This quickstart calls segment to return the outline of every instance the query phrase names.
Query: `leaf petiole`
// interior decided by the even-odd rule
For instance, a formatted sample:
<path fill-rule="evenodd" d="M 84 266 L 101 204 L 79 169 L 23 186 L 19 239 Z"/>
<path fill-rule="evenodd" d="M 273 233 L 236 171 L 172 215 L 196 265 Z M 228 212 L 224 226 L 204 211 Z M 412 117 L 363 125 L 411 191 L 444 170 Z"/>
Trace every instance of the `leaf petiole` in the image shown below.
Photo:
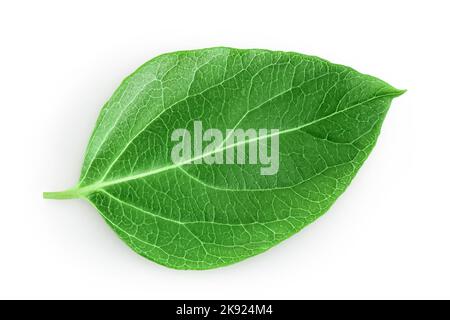
<path fill-rule="evenodd" d="M 82 197 L 79 189 L 70 189 L 65 191 L 59 192 L 44 192 L 43 194 L 43 198 L 46 199 L 62 200 L 65 199 L 74 199 Z"/>

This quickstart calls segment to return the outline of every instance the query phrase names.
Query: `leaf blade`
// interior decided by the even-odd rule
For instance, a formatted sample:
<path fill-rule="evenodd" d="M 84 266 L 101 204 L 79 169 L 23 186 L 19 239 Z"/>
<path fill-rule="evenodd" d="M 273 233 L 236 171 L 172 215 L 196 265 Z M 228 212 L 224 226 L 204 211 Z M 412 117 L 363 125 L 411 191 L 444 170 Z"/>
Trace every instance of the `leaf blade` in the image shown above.
<path fill-rule="evenodd" d="M 326 212 L 351 181 L 375 144 L 384 118 L 393 98 L 403 93 L 380 80 L 323 60 L 294 53 L 222 48 L 214 48 L 166 54 L 151 60 L 125 80 L 103 109 L 88 147 L 77 192 L 95 206 L 105 220 L 132 249 L 147 258 L 165 266 L 180 269 L 207 269 L 231 264 L 263 252 L 297 232 Z M 280 128 L 280 172 L 275 176 L 262 176 L 255 172 L 259 168 L 239 165 L 173 164 L 170 158 L 170 133 L 177 128 L 192 128 L 194 119 L 201 119 L 207 127 L 223 129 L 232 128 Z M 227 150 L 223 147 L 213 153 Z"/>

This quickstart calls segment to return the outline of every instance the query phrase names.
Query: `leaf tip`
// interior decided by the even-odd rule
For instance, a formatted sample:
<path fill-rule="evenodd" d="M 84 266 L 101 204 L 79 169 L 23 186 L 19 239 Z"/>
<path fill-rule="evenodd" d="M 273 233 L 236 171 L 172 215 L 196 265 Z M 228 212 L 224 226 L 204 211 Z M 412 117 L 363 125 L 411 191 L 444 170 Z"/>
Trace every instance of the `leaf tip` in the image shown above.
<path fill-rule="evenodd" d="M 397 97 L 402 95 L 408 91 L 407 89 L 396 89 Z"/>

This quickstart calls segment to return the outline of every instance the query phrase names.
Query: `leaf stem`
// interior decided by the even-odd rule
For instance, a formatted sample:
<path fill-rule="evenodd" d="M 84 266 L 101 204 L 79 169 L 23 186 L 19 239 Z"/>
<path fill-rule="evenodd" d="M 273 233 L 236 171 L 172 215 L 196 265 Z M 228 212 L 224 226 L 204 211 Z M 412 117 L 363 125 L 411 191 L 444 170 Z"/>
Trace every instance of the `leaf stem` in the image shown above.
<path fill-rule="evenodd" d="M 65 191 L 59 192 L 44 192 L 43 194 L 43 198 L 46 199 L 62 200 L 65 199 L 73 199 L 80 198 L 81 195 L 79 189 L 70 189 Z"/>

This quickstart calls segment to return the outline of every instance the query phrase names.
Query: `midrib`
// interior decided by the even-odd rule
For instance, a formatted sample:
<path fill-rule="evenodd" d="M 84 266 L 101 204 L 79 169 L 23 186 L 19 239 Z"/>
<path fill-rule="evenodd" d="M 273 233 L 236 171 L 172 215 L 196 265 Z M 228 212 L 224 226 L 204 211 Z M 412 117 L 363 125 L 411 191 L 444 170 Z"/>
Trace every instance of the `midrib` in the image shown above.
<path fill-rule="evenodd" d="M 225 147 L 219 148 L 212 151 L 176 164 L 174 164 L 156 169 L 147 171 L 142 173 L 119 178 L 113 180 L 94 183 L 84 187 L 72 189 L 67 191 L 68 192 L 79 197 L 84 197 L 96 191 L 110 186 L 144 178 L 150 176 L 181 167 L 192 162 L 222 151 L 259 140 L 271 138 L 271 137 L 296 131 L 307 127 L 357 107 L 377 99 L 399 95 L 401 91 L 392 93 L 376 96 L 341 110 L 335 112 L 328 115 L 297 127 L 278 131 L 270 134 L 265 135 L 228 145 Z"/>

